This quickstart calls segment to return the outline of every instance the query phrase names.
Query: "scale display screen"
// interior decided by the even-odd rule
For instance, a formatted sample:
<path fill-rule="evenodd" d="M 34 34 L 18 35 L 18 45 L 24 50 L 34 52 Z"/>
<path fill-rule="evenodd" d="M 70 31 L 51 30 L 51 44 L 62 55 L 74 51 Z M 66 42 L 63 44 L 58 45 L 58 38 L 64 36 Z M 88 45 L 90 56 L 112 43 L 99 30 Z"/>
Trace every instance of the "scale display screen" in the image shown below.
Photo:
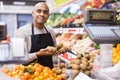
<path fill-rule="evenodd" d="M 86 9 L 84 14 L 85 18 L 84 16 L 85 22 L 86 23 L 92 23 L 95 24 L 93 23 L 98 24 L 115 24 L 116 18 L 116 11 L 115 10 L 107 9 Z"/>
<path fill-rule="evenodd" d="M 110 21 L 114 20 L 114 13 L 110 11 L 90 11 L 89 14 L 89 20 L 92 21 L 97 21 L 95 20 L 100 21 Z"/>

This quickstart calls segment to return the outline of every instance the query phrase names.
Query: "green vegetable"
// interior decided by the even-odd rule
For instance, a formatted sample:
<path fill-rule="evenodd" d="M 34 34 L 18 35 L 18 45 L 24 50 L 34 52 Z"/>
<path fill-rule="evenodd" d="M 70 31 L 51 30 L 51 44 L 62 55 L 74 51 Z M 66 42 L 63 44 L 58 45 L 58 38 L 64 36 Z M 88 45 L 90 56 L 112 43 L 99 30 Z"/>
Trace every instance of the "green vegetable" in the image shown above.
<path fill-rule="evenodd" d="M 94 49 L 100 49 L 100 45 L 95 43 L 94 42 L 92 46 L 96 48 Z"/>
<path fill-rule="evenodd" d="M 29 72 L 27 73 L 33 74 L 32 69 L 31 68 L 27 68 L 23 71 L 25 72 Z"/>

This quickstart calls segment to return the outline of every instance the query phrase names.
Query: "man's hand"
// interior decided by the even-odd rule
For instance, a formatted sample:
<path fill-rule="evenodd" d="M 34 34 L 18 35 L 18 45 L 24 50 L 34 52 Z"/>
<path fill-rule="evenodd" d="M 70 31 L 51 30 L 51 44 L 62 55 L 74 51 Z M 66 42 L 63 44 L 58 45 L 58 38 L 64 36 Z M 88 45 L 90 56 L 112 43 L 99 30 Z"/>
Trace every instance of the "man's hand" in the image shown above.
<path fill-rule="evenodd" d="M 55 47 L 47 46 L 49 47 L 39 50 L 41 51 L 36 52 L 36 55 L 37 57 L 45 55 L 45 56 L 50 55 L 52 55 L 56 53 L 56 51 L 57 51 Z"/>

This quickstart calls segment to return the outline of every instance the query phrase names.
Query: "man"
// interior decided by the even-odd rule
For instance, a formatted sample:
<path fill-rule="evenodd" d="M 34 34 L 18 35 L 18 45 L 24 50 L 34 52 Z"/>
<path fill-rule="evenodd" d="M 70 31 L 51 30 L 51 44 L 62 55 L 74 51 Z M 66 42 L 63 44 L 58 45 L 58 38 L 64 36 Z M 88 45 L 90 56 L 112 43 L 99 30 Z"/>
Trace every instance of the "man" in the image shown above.
<path fill-rule="evenodd" d="M 56 52 L 50 52 L 49 49 L 48 51 L 46 47 L 49 46 L 55 46 L 56 44 L 56 39 L 54 31 L 49 27 L 45 27 L 44 23 L 45 25 L 45 23 L 48 19 L 50 14 L 49 13 L 49 8 L 47 4 L 43 2 L 39 3 L 37 3 L 33 9 L 32 12 L 33 19 L 33 23 L 25 25 L 25 26 L 19 28 L 15 33 L 15 37 L 24 38 L 24 39 L 27 44 L 28 50 L 30 54 L 29 55 L 29 60 L 30 62 L 35 60 L 36 59 L 39 61 L 37 62 L 44 66 L 49 66 L 47 67 L 53 68 L 52 55 Z"/>

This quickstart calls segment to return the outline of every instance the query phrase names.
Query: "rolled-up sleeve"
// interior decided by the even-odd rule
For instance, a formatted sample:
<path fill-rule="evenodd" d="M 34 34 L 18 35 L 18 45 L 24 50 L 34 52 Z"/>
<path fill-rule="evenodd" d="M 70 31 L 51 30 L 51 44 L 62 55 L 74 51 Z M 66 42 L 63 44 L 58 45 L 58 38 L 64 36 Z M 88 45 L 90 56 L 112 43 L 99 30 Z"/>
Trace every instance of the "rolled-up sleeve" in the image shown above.
<path fill-rule="evenodd" d="M 37 59 L 36 53 L 29 53 L 31 48 L 31 37 L 30 39 L 31 32 L 31 27 L 30 26 L 32 25 L 27 24 L 29 25 L 26 25 L 22 27 L 21 26 L 19 30 L 18 28 L 15 32 L 14 37 L 17 38 L 23 38 L 26 44 L 27 52 L 28 56 L 28 60 L 29 62 L 35 60 L 33 59 Z"/>

